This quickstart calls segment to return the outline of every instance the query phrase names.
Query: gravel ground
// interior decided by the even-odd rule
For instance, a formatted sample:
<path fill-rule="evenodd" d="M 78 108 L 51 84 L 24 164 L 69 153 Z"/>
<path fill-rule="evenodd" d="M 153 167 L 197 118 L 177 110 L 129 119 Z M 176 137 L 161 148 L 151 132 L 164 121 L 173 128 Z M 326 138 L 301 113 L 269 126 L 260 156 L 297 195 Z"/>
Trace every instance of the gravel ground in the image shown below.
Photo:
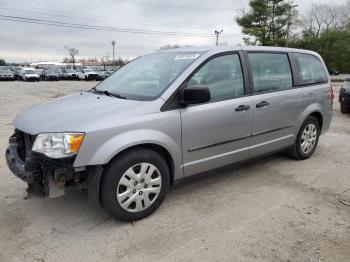
<path fill-rule="evenodd" d="M 24 200 L 26 185 L 11 174 L 6 165 L 4 156 L 0 158 L 0 261 L 205 261 L 350 261 L 350 172 L 350 115 L 344 115 L 339 112 L 339 104 L 335 98 L 333 123 L 331 130 L 321 137 L 319 146 L 311 159 L 303 161 L 295 161 L 282 154 L 273 155 L 239 167 L 217 171 L 212 174 L 191 179 L 172 188 L 160 209 L 150 217 L 135 223 L 122 223 L 108 216 L 102 209 L 93 207 L 88 204 L 86 194 L 75 190 L 70 191 L 63 197 L 55 199 L 32 199 Z M 17 82 L 0 82 L 0 151 L 4 152 L 13 129 L 12 121 L 17 113 L 31 106 L 59 96 L 88 89 L 95 84 L 91 82 L 77 82 L 62 81 L 33 83 Z"/>

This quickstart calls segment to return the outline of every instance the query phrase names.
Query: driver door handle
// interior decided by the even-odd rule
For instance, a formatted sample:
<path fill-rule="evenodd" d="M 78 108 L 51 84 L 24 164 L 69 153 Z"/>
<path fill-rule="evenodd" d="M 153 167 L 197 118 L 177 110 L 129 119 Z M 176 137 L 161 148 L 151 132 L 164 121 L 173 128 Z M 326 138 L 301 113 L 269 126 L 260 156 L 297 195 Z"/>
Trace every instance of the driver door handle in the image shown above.
<path fill-rule="evenodd" d="M 256 103 L 256 108 L 260 108 L 268 106 L 270 104 L 266 101 L 263 101 L 261 102 L 257 104 Z"/>
<path fill-rule="evenodd" d="M 238 112 L 242 111 L 246 111 L 250 109 L 250 106 L 248 105 L 241 105 L 239 106 L 234 110 Z"/>

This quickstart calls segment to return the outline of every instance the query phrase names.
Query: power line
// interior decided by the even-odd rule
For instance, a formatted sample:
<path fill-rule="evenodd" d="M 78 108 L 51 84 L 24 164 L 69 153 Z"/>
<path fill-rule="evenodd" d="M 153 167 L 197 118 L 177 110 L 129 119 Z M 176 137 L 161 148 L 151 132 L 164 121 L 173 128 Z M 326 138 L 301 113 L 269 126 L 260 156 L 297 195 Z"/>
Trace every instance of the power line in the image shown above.
<path fill-rule="evenodd" d="M 0 0 L 0 9 L 18 12 L 24 12 L 35 13 L 53 16 L 73 18 L 76 19 L 76 18 L 91 19 L 96 20 L 111 21 L 116 22 L 115 17 L 112 19 L 106 19 L 106 16 L 96 16 L 95 14 L 91 14 L 87 13 L 83 14 L 64 10 L 54 10 L 39 8 L 31 6 L 25 5 L 21 5 L 10 3 L 2 3 Z M 190 27 L 196 27 L 200 28 L 207 27 L 215 27 L 216 25 L 203 24 L 203 23 L 199 24 L 191 23 L 191 26 L 187 23 L 169 23 L 169 21 L 161 21 L 157 20 L 162 24 L 156 23 L 147 23 L 143 20 L 135 19 L 130 22 L 124 19 L 118 21 L 118 23 L 131 24 L 135 24 L 142 25 L 161 26 L 165 24 L 172 26 L 183 26 L 187 28 Z M 31 10 L 19 9 L 17 8 L 28 8 Z M 4 7 L 5 6 L 12 6 L 16 8 Z M 132 21 L 137 21 L 135 22 Z"/>
<path fill-rule="evenodd" d="M 60 14 L 58 13 L 49 11 L 44 12 L 44 11 L 29 10 L 14 8 L 0 7 L 0 9 L 10 11 L 25 13 L 35 13 L 45 15 L 61 17 L 67 18 L 80 19 L 78 18 L 97 20 L 111 22 L 118 22 L 118 24 L 136 25 L 149 26 L 168 26 L 172 27 L 201 28 L 214 27 L 214 25 L 197 24 L 192 24 L 189 26 L 188 24 L 174 23 L 169 24 L 167 21 L 166 24 L 162 23 L 147 23 L 141 20 L 136 20 L 139 21 L 138 23 L 125 21 L 115 20 L 103 18 L 95 18 L 93 17 L 98 17 L 100 16 L 95 16 L 91 17 L 87 16 L 82 16 L 78 14 L 73 15 L 75 16 L 69 15 Z"/>
<path fill-rule="evenodd" d="M 130 33 L 144 34 L 161 35 L 184 36 L 210 37 L 213 36 L 210 34 L 198 33 L 182 32 L 170 31 L 148 30 L 143 29 L 121 28 L 114 27 L 98 26 L 88 25 L 84 24 L 70 23 L 50 20 L 38 19 L 31 18 L 25 17 L 14 16 L 4 15 L 0 14 L 0 20 L 19 22 L 26 23 L 46 25 L 51 26 L 71 28 L 82 29 L 94 30 L 103 31 L 110 31 Z M 232 34 L 230 35 L 226 35 L 226 37 L 241 37 L 244 35 L 236 34 L 238 35 Z"/>

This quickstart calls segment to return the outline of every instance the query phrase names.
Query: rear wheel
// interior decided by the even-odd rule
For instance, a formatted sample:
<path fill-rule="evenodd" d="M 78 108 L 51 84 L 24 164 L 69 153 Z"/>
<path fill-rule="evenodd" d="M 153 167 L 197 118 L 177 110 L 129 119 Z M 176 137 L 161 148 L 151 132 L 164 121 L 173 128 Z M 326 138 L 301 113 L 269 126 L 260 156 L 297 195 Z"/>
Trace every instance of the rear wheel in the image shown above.
<path fill-rule="evenodd" d="M 292 147 L 288 151 L 289 155 L 298 160 L 301 160 L 309 158 L 315 150 L 317 146 L 320 134 L 320 127 L 318 122 L 316 118 L 310 115 L 304 122 L 299 130 L 298 134 L 294 143 Z"/>
<path fill-rule="evenodd" d="M 340 109 L 342 113 L 349 113 L 350 111 L 350 109 L 343 104 L 341 102 Z"/>
<path fill-rule="evenodd" d="M 165 161 L 160 155 L 153 151 L 142 148 L 136 148 L 131 151 L 128 151 L 112 161 L 106 169 L 103 179 L 101 192 L 102 204 L 106 211 L 118 219 L 125 221 L 135 221 L 146 217 L 153 213 L 161 204 L 164 200 L 165 194 L 169 186 L 169 170 Z"/>

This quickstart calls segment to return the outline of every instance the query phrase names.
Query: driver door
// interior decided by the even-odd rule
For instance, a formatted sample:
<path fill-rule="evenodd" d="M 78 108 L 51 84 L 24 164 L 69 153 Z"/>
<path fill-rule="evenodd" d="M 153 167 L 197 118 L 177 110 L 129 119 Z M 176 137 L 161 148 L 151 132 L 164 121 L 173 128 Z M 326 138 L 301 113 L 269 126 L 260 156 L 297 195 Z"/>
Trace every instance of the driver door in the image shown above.
<path fill-rule="evenodd" d="M 250 96 L 245 96 L 245 88 L 240 57 L 238 53 L 233 53 L 213 57 L 197 71 L 188 82 L 187 86 L 200 85 L 208 86 L 211 94 L 211 98 L 209 102 L 203 104 L 191 105 L 180 110 L 182 122 L 182 139 L 183 161 L 184 174 L 187 176 L 205 171 L 240 161 L 248 158 L 251 135 L 252 115 L 252 100 Z"/>

